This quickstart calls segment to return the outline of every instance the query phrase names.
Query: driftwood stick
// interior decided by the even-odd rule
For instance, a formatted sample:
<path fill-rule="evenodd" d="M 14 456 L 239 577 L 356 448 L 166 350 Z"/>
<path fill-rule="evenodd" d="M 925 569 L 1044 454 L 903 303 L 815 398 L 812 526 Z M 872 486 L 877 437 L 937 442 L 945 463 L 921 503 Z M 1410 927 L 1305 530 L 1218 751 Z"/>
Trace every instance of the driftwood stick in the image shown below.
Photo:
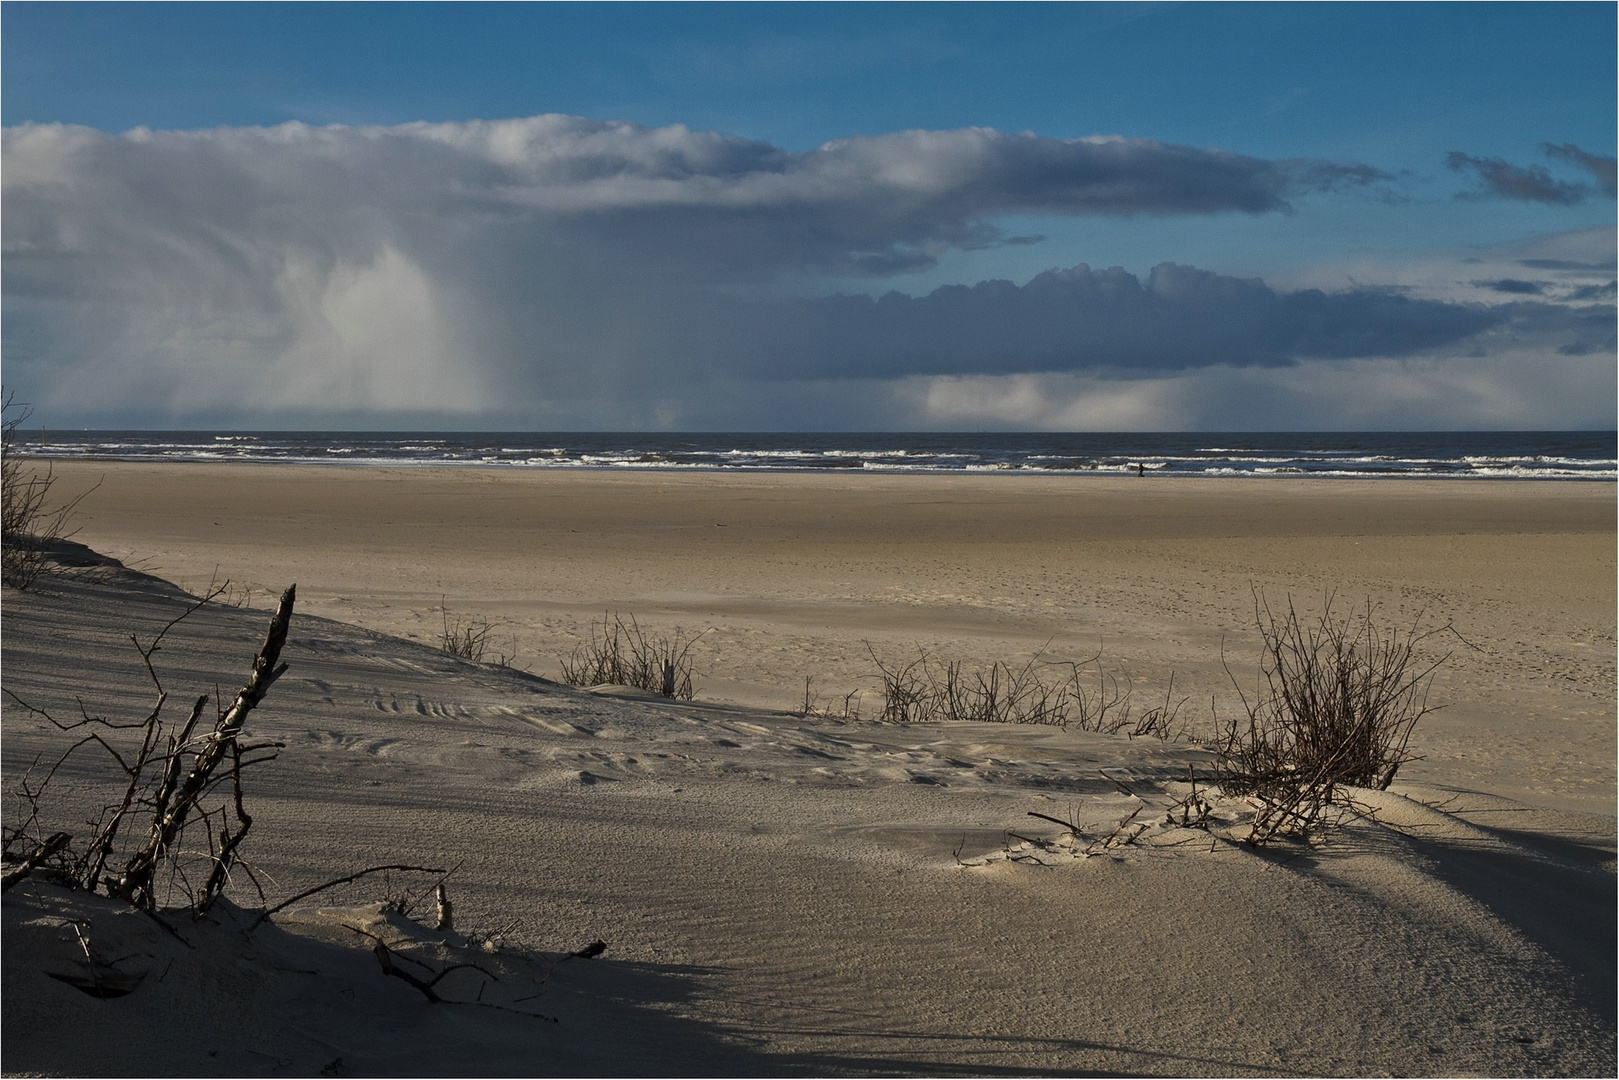
<path fill-rule="evenodd" d="M 442 932 L 453 932 L 453 905 L 449 899 L 444 882 L 440 881 L 435 887 L 436 913 L 435 929 Z"/>
<path fill-rule="evenodd" d="M 402 864 L 386 864 L 365 869 L 324 883 L 299 893 L 261 913 L 248 929 L 252 931 L 276 913 L 307 897 L 334 887 L 351 882 L 367 875 L 387 871 L 416 872 L 428 874 L 442 875 L 446 873 L 445 869 Z"/>
<path fill-rule="evenodd" d="M 1071 832 L 1078 832 L 1074 825 L 1061 819 L 1048 815 L 1032 811 L 1027 811 L 1028 815 L 1037 818 L 1059 825 L 1067 829 Z"/>
<path fill-rule="evenodd" d="M 383 941 L 377 940 L 373 948 L 374 954 L 377 958 L 384 974 L 401 979 L 417 989 L 432 1003 L 437 1004 L 442 1003 L 444 999 L 439 996 L 433 988 L 433 983 L 422 979 L 394 965 L 391 958 L 391 952 Z"/>
<path fill-rule="evenodd" d="M 142 744 L 132 766 L 124 766 L 130 778 L 120 805 L 109 817 L 90 845 L 82 861 L 81 883 L 93 892 L 96 888 L 105 864 L 111 853 L 121 824 L 139 795 L 146 768 L 156 750 L 161 730 L 161 713 L 168 694 L 160 689 L 156 703 L 146 722 Z M 208 698 L 203 695 L 195 704 L 190 723 L 194 724 Z M 149 655 L 143 652 L 143 658 L 149 663 Z"/>
<path fill-rule="evenodd" d="M 1112 784 L 1121 794 L 1133 797 L 1135 794 L 1128 786 L 1118 779 L 1110 775 L 1102 769 L 1097 770 L 1101 776 Z"/>
<path fill-rule="evenodd" d="M 151 835 L 146 845 L 131 857 L 118 884 L 117 893 L 149 911 L 156 904 L 154 877 L 157 869 L 208 786 L 213 773 L 230 751 L 249 714 L 263 699 L 270 687 L 288 667 L 278 661 L 287 636 L 296 594 L 296 586 L 289 586 L 282 596 L 261 647 L 255 657 L 248 680 L 195 755 L 192 765 L 182 781 L 172 769 L 155 799 L 160 809 L 154 816 Z M 177 744 L 171 753 L 171 763 L 178 763 L 180 748 Z"/>
<path fill-rule="evenodd" d="M 71 834 L 64 832 L 56 832 L 35 847 L 23 860 L 21 865 L 5 872 L 0 882 L 0 892 L 7 891 L 30 874 L 35 867 L 63 849 L 72 839 Z"/>
<path fill-rule="evenodd" d="M 436 972 L 428 965 L 401 953 L 402 958 L 417 964 L 431 973 L 431 978 L 423 979 L 397 967 L 393 962 L 393 952 L 382 938 L 359 927 L 347 926 L 351 930 L 374 941 L 373 951 L 384 973 L 405 981 L 419 990 L 433 1003 L 468 1004 L 485 1004 L 480 1002 L 449 1002 L 438 995 L 433 987 L 446 976 L 454 971 L 468 969 L 477 971 L 491 981 L 499 981 L 498 977 L 474 962 L 464 962 L 450 965 Z"/>
<path fill-rule="evenodd" d="M 220 843 L 214 866 L 204 887 L 201 900 L 196 908 L 205 912 L 222 892 L 229 880 L 230 870 L 236 858 L 236 852 L 252 825 L 254 818 L 245 810 L 241 780 L 242 759 L 240 746 L 234 740 L 231 745 L 231 777 L 234 793 L 234 806 L 238 827 L 233 831 L 227 823 L 221 826 Z"/>

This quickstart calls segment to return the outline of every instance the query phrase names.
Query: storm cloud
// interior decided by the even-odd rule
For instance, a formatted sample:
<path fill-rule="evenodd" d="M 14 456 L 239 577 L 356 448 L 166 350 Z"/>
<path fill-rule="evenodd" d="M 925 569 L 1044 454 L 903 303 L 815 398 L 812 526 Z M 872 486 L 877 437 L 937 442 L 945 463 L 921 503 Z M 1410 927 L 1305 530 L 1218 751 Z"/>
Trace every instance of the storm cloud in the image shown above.
<path fill-rule="evenodd" d="M 185 132 L 132 131 L 120 136 L 60 125 L 22 126 L 4 134 L 8 227 L 28 235 L 7 254 L 42 254 L 53 232 L 123 244 L 156 232 L 179 248 L 326 247 L 377 239 L 377 234 L 436 236 L 441 222 L 527 232 L 535 243 L 554 247 L 582 239 L 723 280 L 783 268 L 882 274 L 920 269 L 949 247 L 980 247 L 1008 240 L 989 219 L 1016 213 L 1125 216 L 1280 211 L 1299 195 L 1373 183 L 1388 177 L 1369 166 L 1304 159 L 1269 161 L 1223 151 L 1111 136 L 1063 140 L 977 128 L 851 137 L 799 153 L 717 132 L 548 115 L 524 119 L 373 128 L 284 126 Z"/>
<path fill-rule="evenodd" d="M 1303 361 L 1409 356 L 1527 327 L 1567 356 L 1611 346 L 1612 304 L 1594 306 L 1609 322 L 1537 300 L 1494 305 L 1414 299 L 1388 289 L 1278 291 L 1261 282 L 1165 263 L 1143 279 L 1117 268 L 1052 270 L 1021 286 L 999 280 L 911 295 L 784 296 L 810 280 L 895 278 L 933 266 L 947 251 L 1038 241 L 1003 230 L 1008 215 L 1130 216 L 1281 213 L 1310 195 L 1382 184 L 1390 178 L 1371 166 L 1309 159 L 1271 160 L 1128 137 L 1057 139 L 976 128 L 851 137 L 803 151 L 680 125 L 658 128 L 553 115 L 511 120 L 373 127 L 276 127 L 112 134 L 61 125 L 26 125 L 3 132 L 4 324 L 7 380 L 37 406 L 102 423 L 225 423 L 241 416 L 528 424 L 668 425 L 722 399 L 738 403 L 715 423 L 747 423 L 748 401 L 808 401 L 817 385 L 1058 372 L 1158 373 L 1228 367 L 1278 368 Z"/>
<path fill-rule="evenodd" d="M 1069 371 L 1083 369 L 1153 372 L 1217 366 L 1280 366 L 1305 358 L 1400 357 L 1445 346 L 1524 317 L 1517 308 L 1416 300 L 1388 290 L 1364 289 L 1330 294 L 1310 289 L 1280 294 L 1263 283 L 1168 263 L 1156 266 L 1144 281 L 1119 267 L 1096 271 L 1085 265 L 1042 273 L 1020 288 L 1007 280 L 940 288 L 921 298 L 893 292 L 875 299 L 861 295 L 754 306 L 762 324 L 745 356 L 767 357 L 786 371 L 836 377 Z M 742 311 L 730 325 L 743 323 Z"/>

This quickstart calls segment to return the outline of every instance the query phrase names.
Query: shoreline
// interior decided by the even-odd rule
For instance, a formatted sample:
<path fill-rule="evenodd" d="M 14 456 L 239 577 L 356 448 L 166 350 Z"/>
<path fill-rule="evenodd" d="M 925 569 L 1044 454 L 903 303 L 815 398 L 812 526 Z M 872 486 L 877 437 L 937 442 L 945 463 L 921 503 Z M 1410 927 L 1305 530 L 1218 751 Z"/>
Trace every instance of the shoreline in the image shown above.
<path fill-rule="evenodd" d="M 1619 491 L 1619 482 L 1610 477 L 1521 477 L 1478 475 L 1326 475 L 1317 473 L 1192 475 L 1150 470 L 1144 475 L 1077 468 L 1002 468 L 942 469 L 864 466 L 837 467 L 638 464 L 574 464 L 521 465 L 481 462 L 297 459 L 291 461 L 247 458 L 226 460 L 158 459 L 147 457 L 61 457 L 28 453 L 25 447 L 17 450 L 18 458 L 73 469 L 107 466 L 161 469 L 270 469 L 405 473 L 485 473 L 497 476 L 513 476 L 730 477 L 820 478 L 826 480 L 847 480 L 862 477 L 885 480 L 904 478 L 1000 481 L 1040 481 L 1131 484 L 1146 479 L 1156 483 L 1209 484 L 1241 483 L 1389 487 L 1405 485 L 1470 486 L 1479 482 L 1514 487 L 1613 485 Z"/>
<path fill-rule="evenodd" d="M 264 458 L 155 458 L 148 456 L 30 454 L 26 446 L 16 449 L 18 459 L 44 462 L 56 466 L 69 464 L 174 467 L 250 467 L 421 471 L 487 471 L 497 473 L 552 473 L 763 476 L 985 477 L 1034 478 L 1075 481 L 1138 480 L 1220 483 L 1236 481 L 1352 483 L 1498 484 L 1619 484 L 1614 476 L 1586 475 L 1552 477 L 1533 477 L 1471 473 L 1432 475 L 1290 469 L 1271 472 L 1190 473 L 1157 467 L 1140 475 L 1130 470 L 1079 467 L 993 466 L 935 467 L 857 464 L 846 466 L 692 465 L 666 463 L 512 463 L 325 458 L 272 459 Z"/>

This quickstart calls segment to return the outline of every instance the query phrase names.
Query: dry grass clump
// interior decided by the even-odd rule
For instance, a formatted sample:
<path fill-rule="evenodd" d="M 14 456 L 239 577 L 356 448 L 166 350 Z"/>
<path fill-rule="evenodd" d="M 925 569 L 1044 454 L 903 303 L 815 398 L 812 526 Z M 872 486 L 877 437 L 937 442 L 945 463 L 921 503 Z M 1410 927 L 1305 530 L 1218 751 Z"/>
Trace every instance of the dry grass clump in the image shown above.
<path fill-rule="evenodd" d="M 1133 688 L 1126 675 L 1123 682 L 1101 665 L 1100 652 L 1083 662 L 1045 661 L 1040 653 L 1019 668 L 1000 661 L 972 670 L 960 661 L 939 662 L 919 647 L 917 657 L 903 665 L 886 665 L 867 642 L 867 649 L 878 669 L 884 701 L 877 719 L 893 723 L 952 721 L 1040 724 L 1135 737 L 1149 735 L 1168 740 L 1179 734 L 1178 713 L 1186 699 L 1173 701 L 1173 675 L 1162 704 L 1142 711 L 1132 708 Z"/>
<path fill-rule="evenodd" d="M 1226 726 L 1220 760 L 1220 787 L 1228 794 L 1252 797 L 1260 808 L 1248 843 L 1261 844 L 1281 835 L 1307 835 L 1320 824 L 1328 807 L 1343 800 L 1342 786 L 1387 789 L 1403 764 L 1412 759 L 1408 742 L 1415 724 L 1430 711 L 1428 696 L 1436 670 L 1453 654 L 1424 655 L 1425 644 L 1442 635 L 1462 640 L 1451 624 L 1423 630 L 1420 616 L 1405 630 L 1380 626 L 1370 601 L 1347 616 L 1336 615 L 1330 593 L 1317 619 L 1301 618 L 1290 597 L 1285 611 L 1274 611 L 1256 589 L 1255 619 L 1263 644 L 1251 698 L 1226 667 L 1242 703 L 1242 715 Z"/>
<path fill-rule="evenodd" d="M 632 614 L 627 625 L 617 613 L 604 613 L 602 624 L 591 624 L 589 642 L 576 646 L 570 658 L 562 663 L 563 681 L 573 686 L 624 685 L 646 690 L 676 700 L 691 700 L 694 696 L 690 650 L 705 634 L 706 630 L 688 639 L 679 628 L 671 635 L 646 636 Z"/>
<path fill-rule="evenodd" d="M 476 663 L 484 662 L 491 649 L 491 640 L 498 626 L 486 618 L 474 616 L 468 617 L 450 616 L 446 605 L 441 601 L 442 630 L 440 644 L 442 650 L 461 659 Z M 496 649 L 492 662 L 502 667 L 511 667 L 516 658 L 516 637 L 512 635 L 509 652 Z"/>
<path fill-rule="evenodd" d="M 1329 593 L 1318 617 L 1301 616 L 1290 598 L 1285 609 L 1274 611 L 1255 589 L 1255 620 L 1262 642 L 1254 688 L 1245 689 L 1225 666 L 1242 704 L 1241 715 L 1222 726 L 1214 786 L 1222 796 L 1245 800 L 1258 811 L 1244 840 L 1255 847 L 1285 836 L 1309 837 L 1330 824 L 1332 807 L 1354 810 L 1352 788 L 1386 789 L 1412 755 L 1408 745 L 1415 724 L 1432 710 L 1428 697 L 1437 671 L 1453 653 L 1431 648 L 1436 638 L 1451 637 L 1466 644 L 1450 623 L 1426 629 L 1420 615 L 1404 628 L 1379 623 L 1372 602 L 1341 615 Z M 1130 682 L 1105 670 L 1098 654 L 1080 663 L 1044 661 L 1039 654 L 1019 668 L 999 661 L 973 670 L 958 662 L 940 662 L 921 649 L 907 664 L 886 664 L 867 643 L 882 684 L 882 706 L 877 719 L 893 723 L 957 721 L 1046 724 L 1112 734 L 1172 738 L 1184 733 L 1177 720 L 1186 699 L 1175 700 L 1173 675 L 1162 702 L 1140 711 L 1133 708 Z M 1210 789 L 1200 792 L 1193 776 L 1191 796 L 1170 813 L 1170 823 L 1190 828 L 1206 828 L 1213 808 Z"/>
<path fill-rule="evenodd" d="M 26 589 L 51 567 L 48 557 L 53 546 L 73 535 L 69 523 L 76 507 L 89 491 L 58 504 L 50 496 L 55 480 L 48 463 L 43 471 L 29 466 L 15 444 L 15 434 L 32 410 L 15 402 L 11 394 L 5 396 L 0 415 L 7 414 L 0 424 L 0 580 L 11 587 Z"/>
<path fill-rule="evenodd" d="M 796 715 L 806 718 L 811 717 L 848 722 L 860 720 L 860 701 L 862 694 L 860 690 L 853 690 L 839 697 L 835 695 L 824 705 L 822 695 L 816 690 L 814 676 L 805 676 L 803 701 Z"/>
<path fill-rule="evenodd" d="M 464 621 L 458 617 L 452 626 L 446 611 L 441 641 L 441 648 L 452 655 L 474 662 L 481 662 L 488 651 L 488 641 L 494 627 L 487 619 L 471 618 Z"/>

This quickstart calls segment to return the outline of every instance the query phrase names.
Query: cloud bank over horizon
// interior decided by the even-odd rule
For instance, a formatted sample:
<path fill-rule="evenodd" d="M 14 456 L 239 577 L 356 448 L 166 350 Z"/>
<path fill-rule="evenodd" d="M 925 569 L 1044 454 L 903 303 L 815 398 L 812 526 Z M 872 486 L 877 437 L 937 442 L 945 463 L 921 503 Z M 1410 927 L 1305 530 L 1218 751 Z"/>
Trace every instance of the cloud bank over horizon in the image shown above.
<path fill-rule="evenodd" d="M 1613 423 L 1614 300 L 1611 229 L 1604 257 L 1500 259 L 1438 290 L 1389 280 L 1291 288 L 1166 262 L 1145 275 L 1074 264 L 1030 279 L 945 286 L 921 295 L 836 291 L 935 268 L 950 253 L 1041 241 L 1009 230 L 1008 219 L 1277 215 L 1315 197 L 1389 197 L 1397 178 L 1365 163 L 1312 159 L 1270 159 L 1115 135 L 1060 139 L 979 128 L 853 136 L 799 152 L 724 133 L 547 115 L 511 120 L 320 128 L 305 125 L 113 134 L 67 125 L 24 125 L 3 131 L 5 381 L 45 416 L 101 425 L 373 426 L 907 428 L 995 423 L 1010 427 L 1345 426 L 1603 426 Z M 1596 187 L 1457 152 L 1448 163 L 1505 197 L 1554 203 L 1594 197 Z M 1612 195 L 1612 162 L 1563 143 L 1545 149 Z M 1331 404 L 1361 371 L 1366 375 L 1354 407 Z"/>

